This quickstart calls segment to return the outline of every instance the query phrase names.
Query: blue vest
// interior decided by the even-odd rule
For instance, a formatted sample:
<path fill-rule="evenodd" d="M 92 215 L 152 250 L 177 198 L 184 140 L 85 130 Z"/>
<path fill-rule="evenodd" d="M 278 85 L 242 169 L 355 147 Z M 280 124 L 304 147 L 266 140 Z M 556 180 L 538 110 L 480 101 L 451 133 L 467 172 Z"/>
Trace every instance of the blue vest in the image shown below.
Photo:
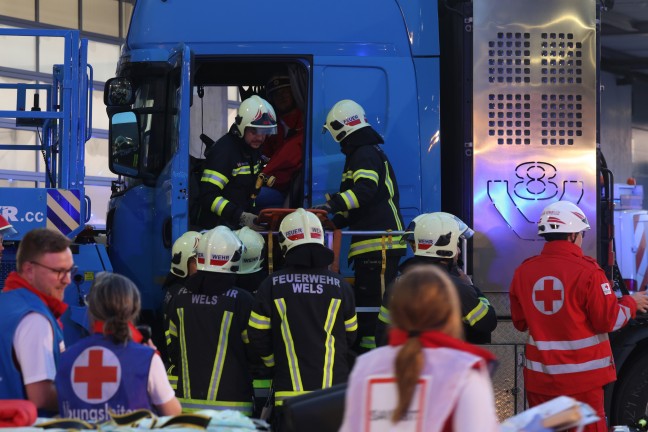
<path fill-rule="evenodd" d="M 132 342 L 125 344 L 116 344 L 110 339 L 101 334 L 94 334 L 83 339 L 68 348 L 62 355 L 55 382 L 57 389 L 61 416 L 80 419 L 92 422 L 102 422 L 110 419 L 109 410 L 117 414 L 124 414 L 133 410 L 153 408 L 147 390 L 148 379 L 152 358 L 155 352 L 152 348 Z"/>
<path fill-rule="evenodd" d="M 49 320 L 54 333 L 53 344 L 54 363 L 58 365 L 61 348 L 63 348 L 63 333 L 52 313 L 37 295 L 23 288 L 0 293 L 0 343 L 0 399 L 27 399 L 21 373 L 15 364 L 13 350 L 13 341 L 16 329 L 23 317 L 29 313 L 34 312 L 39 313 Z"/>

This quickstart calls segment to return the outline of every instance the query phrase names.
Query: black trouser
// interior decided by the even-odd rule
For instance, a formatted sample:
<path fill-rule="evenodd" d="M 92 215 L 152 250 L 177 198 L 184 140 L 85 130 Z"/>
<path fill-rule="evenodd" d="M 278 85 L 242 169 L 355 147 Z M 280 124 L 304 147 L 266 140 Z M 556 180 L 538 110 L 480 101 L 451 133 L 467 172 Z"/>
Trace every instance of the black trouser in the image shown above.
<path fill-rule="evenodd" d="M 358 354 L 363 353 L 376 346 L 375 337 L 376 322 L 378 315 L 378 308 L 380 307 L 382 298 L 381 288 L 382 268 L 382 258 L 370 258 L 354 257 L 354 263 L 355 281 L 354 288 L 356 307 L 371 307 L 376 308 L 376 311 L 368 312 L 358 312 L 358 331 L 356 341 L 353 348 Z M 400 256 L 388 256 L 386 260 L 384 274 L 384 283 L 385 289 L 396 278 Z"/>

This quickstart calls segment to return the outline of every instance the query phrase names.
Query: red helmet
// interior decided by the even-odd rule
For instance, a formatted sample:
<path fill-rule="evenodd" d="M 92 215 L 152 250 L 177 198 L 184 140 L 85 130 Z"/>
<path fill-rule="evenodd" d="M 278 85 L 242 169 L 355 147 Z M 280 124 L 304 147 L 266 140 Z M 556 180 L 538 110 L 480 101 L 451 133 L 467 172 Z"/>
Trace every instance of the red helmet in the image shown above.
<path fill-rule="evenodd" d="M 0 237 L 4 237 L 17 234 L 17 232 L 13 227 L 4 217 L 0 215 Z"/>

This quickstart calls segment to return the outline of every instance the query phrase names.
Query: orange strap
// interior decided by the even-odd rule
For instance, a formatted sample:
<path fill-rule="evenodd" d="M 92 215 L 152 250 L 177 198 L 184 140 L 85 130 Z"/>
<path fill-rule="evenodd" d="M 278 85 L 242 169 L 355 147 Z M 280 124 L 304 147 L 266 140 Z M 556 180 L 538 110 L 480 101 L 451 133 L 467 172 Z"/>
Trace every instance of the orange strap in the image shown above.
<path fill-rule="evenodd" d="M 341 246 L 342 238 L 342 231 L 339 229 L 335 229 L 333 232 L 333 241 L 332 248 L 334 255 L 334 259 L 331 265 L 331 271 L 336 272 L 334 273 L 339 273 L 340 267 L 340 262 L 339 264 Z"/>

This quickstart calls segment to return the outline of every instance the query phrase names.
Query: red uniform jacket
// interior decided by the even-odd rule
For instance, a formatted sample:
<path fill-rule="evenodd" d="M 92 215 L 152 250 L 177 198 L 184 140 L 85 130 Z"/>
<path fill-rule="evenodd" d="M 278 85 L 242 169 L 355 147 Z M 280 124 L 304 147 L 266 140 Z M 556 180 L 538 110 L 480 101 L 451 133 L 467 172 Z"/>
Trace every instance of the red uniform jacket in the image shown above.
<path fill-rule="evenodd" d="M 295 173 L 300 170 L 302 166 L 304 133 L 303 116 L 302 112 L 298 108 L 281 117 L 278 126 L 277 134 L 268 137 L 264 143 L 263 150 L 264 155 L 271 159 L 262 171 L 265 175 L 276 177 L 274 188 L 284 193 L 290 185 Z"/>
<path fill-rule="evenodd" d="M 600 387 L 616 379 L 614 363 L 607 333 L 618 329 L 625 325 L 636 312 L 636 301 L 627 295 L 618 300 L 609 281 L 594 259 L 583 255 L 581 248 L 567 241 L 558 240 L 546 243 L 540 255 L 527 259 L 516 269 L 510 289 L 511 313 L 514 326 L 521 331 L 529 330 L 529 336 L 526 346 L 526 361 L 524 375 L 526 388 L 533 392 L 548 395 L 574 394 Z"/>

